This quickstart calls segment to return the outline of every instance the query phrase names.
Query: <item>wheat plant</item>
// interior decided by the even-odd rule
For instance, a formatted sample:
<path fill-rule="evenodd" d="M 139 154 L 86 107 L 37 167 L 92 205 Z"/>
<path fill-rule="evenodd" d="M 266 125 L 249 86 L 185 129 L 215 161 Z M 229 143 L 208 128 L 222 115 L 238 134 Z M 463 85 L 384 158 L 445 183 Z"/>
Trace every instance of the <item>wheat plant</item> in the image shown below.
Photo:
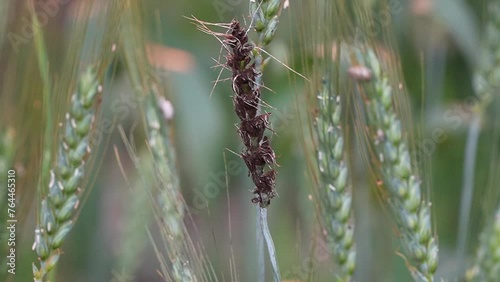
<path fill-rule="evenodd" d="M 383 182 L 383 186 L 387 188 L 388 201 L 395 217 L 401 233 L 400 239 L 408 259 L 410 271 L 417 281 L 434 281 L 434 274 L 438 265 L 438 252 L 437 241 L 432 231 L 431 214 L 431 204 L 426 200 L 421 188 L 422 180 L 412 163 L 409 144 L 401 120 L 394 107 L 394 95 L 390 78 L 380 62 L 377 55 L 373 50 L 368 48 L 365 52 L 360 51 L 358 57 L 364 66 L 369 70 L 370 76 L 368 81 L 360 83 L 366 94 L 366 108 L 368 123 L 371 127 L 369 139 L 376 149 L 376 158 L 375 165 L 379 164 Z"/>
<path fill-rule="evenodd" d="M 499 144 L 500 134 L 498 91 L 500 84 L 500 2 L 496 0 L 472 1 L 313 0 L 111 1 L 18 0 L 0 2 L 0 209 L 7 205 L 6 177 L 10 168 L 16 172 L 16 231 L 6 233 L 6 208 L 0 211 L 0 281 L 7 281 L 226 281 L 461 281 L 497 281 L 500 274 Z M 15 237 L 15 260 L 8 267 L 16 270 L 15 276 L 5 271 L 6 236 Z M 218 42 L 196 31 L 185 18 L 191 15 L 223 23 L 209 23 L 195 19 L 198 29 L 217 38 Z M 460 179 L 456 175 L 463 177 L 464 193 L 460 216 L 458 212 Z M 475 223 L 486 222 L 477 243 L 476 234 Z M 304 80 L 288 75 L 283 68 L 305 76 Z M 484 27 L 481 43 L 474 29 Z M 208 72 L 214 61 L 218 69 L 220 74 Z M 469 255 L 466 247 L 477 245 L 479 249 Z M 487 15 L 482 26 L 473 21 Z M 466 262 L 472 266 L 463 276 Z"/>
<path fill-rule="evenodd" d="M 66 114 L 62 136 L 59 141 L 57 161 L 50 173 L 49 193 L 42 201 L 40 206 L 38 223 L 35 233 L 35 241 L 33 247 L 38 256 L 39 266 L 33 263 L 33 273 L 35 281 L 42 281 L 48 272 L 54 268 L 61 254 L 60 248 L 66 237 L 74 225 L 74 217 L 79 204 L 83 186 L 81 186 L 86 173 L 85 162 L 93 145 L 91 141 L 92 125 L 96 117 L 96 104 L 99 83 L 94 68 L 89 68 L 80 75 L 77 89 L 71 99 L 70 111 Z"/>
<path fill-rule="evenodd" d="M 342 121 L 342 109 L 344 105 L 341 100 L 341 96 L 336 93 L 329 74 L 321 81 L 321 86 L 317 93 L 318 114 L 315 120 L 315 127 L 318 139 L 317 150 L 317 159 L 320 178 L 320 188 L 319 193 L 322 215 L 328 234 L 329 242 L 332 247 L 335 261 L 339 266 L 339 270 L 335 273 L 336 281 L 352 281 L 355 267 L 355 252 L 352 221 L 352 199 L 349 184 L 348 165 L 346 157 Z"/>

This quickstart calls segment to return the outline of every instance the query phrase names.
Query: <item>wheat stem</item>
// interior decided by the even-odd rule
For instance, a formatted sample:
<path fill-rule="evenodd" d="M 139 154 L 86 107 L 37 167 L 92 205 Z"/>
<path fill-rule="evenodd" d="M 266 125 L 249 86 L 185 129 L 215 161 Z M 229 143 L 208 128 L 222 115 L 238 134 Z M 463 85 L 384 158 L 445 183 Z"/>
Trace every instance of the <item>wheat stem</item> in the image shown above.
<path fill-rule="evenodd" d="M 371 79 L 366 83 L 362 83 L 368 96 L 367 107 L 367 113 L 372 130 L 372 141 L 375 147 L 380 165 L 384 185 L 387 189 L 389 199 L 389 203 L 393 210 L 401 233 L 401 242 L 406 252 L 410 270 L 416 280 L 421 281 L 432 281 L 438 264 L 438 247 L 432 231 L 430 203 L 423 198 L 421 187 L 421 180 L 412 166 L 408 142 L 402 131 L 402 124 L 394 109 L 392 88 L 387 75 L 384 71 L 375 53 L 370 49 L 362 55 L 364 62 L 371 72 Z"/>
<path fill-rule="evenodd" d="M 40 263 L 38 267 L 33 263 L 33 273 L 35 281 L 42 281 L 47 273 L 54 268 L 61 254 L 60 247 L 74 224 L 73 218 L 78 207 L 81 190 L 80 186 L 85 175 L 85 160 L 90 153 L 91 145 L 91 130 L 95 117 L 95 98 L 98 93 L 98 81 L 93 68 L 88 68 L 80 78 L 77 90 L 71 99 L 71 109 L 67 114 L 62 136 L 58 148 L 59 152 L 56 163 L 50 173 L 49 193 L 41 202 L 38 224 L 35 233 L 35 242 L 32 248 L 36 251 Z"/>

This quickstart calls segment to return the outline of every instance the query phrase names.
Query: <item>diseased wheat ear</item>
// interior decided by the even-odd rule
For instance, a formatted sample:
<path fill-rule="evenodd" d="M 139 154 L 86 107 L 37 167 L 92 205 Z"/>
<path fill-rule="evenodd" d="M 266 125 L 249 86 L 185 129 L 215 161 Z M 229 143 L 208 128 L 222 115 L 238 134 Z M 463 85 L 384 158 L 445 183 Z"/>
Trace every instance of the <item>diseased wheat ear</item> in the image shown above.
<path fill-rule="evenodd" d="M 366 104 L 366 110 L 371 130 L 371 138 L 376 150 L 384 185 L 387 189 L 390 204 L 401 232 L 401 241 L 406 253 L 408 261 L 411 265 L 410 270 L 417 281 L 432 281 L 438 264 L 438 247 L 432 231 L 430 204 L 423 197 L 421 187 L 421 180 L 412 166 L 408 144 L 402 131 L 401 120 L 397 115 L 393 105 L 392 88 L 388 77 L 384 71 L 375 53 L 370 49 L 359 56 L 364 58 L 364 62 L 371 72 L 371 79 L 362 84 L 368 97 Z"/>
<path fill-rule="evenodd" d="M 335 275 L 335 281 L 352 281 L 355 268 L 355 248 L 353 238 L 352 215 L 352 199 L 349 185 L 348 170 L 348 166 L 345 159 L 344 146 L 344 139 L 341 124 L 341 117 L 342 107 L 340 95 L 335 94 L 329 78 L 324 78 L 322 82 L 322 87 L 317 96 L 318 114 L 315 121 L 315 127 L 318 139 L 317 154 L 317 159 L 320 177 L 320 202 L 324 223 L 328 232 L 327 237 L 329 241 L 329 245 L 332 249 L 334 261 L 339 267 Z"/>
<path fill-rule="evenodd" d="M 71 99 L 71 110 L 66 114 L 62 137 L 58 144 L 58 156 L 51 172 L 48 195 L 43 199 L 40 205 L 38 224 L 35 233 L 35 241 L 33 248 L 36 252 L 40 263 L 38 267 L 33 263 L 33 273 L 35 281 L 42 281 L 47 273 L 55 267 L 61 253 L 59 249 L 74 223 L 72 219 L 79 204 L 79 199 L 81 192 L 81 183 L 85 175 L 85 161 L 91 150 L 92 145 L 90 141 L 91 130 L 95 117 L 95 102 L 98 91 L 98 81 L 93 68 L 88 68 L 80 77 L 77 89 Z"/>
<path fill-rule="evenodd" d="M 256 65 L 262 63 L 262 57 L 256 52 L 256 48 L 249 40 L 246 30 L 242 28 L 239 22 L 234 19 L 225 38 L 224 43 L 228 49 L 226 66 L 232 71 L 234 96 L 233 101 L 235 111 L 241 122 L 238 126 L 238 132 L 245 146 L 241 156 L 244 160 L 248 168 L 250 177 L 256 186 L 253 191 L 254 195 L 252 202 L 259 205 L 264 208 L 270 204 L 272 198 L 276 197 L 275 184 L 276 171 L 272 168 L 275 163 L 275 154 L 271 147 L 269 138 L 264 134 L 269 125 L 269 113 L 260 114 L 261 100 L 261 85 L 256 81 L 260 81 L 261 72 L 257 70 Z"/>
<path fill-rule="evenodd" d="M 260 114 L 261 104 L 262 75 L 264 63 L 260 48 L 264 47 L 273 40 L 278 22 L 278 16 L 282 6 L 282 0 L 265 0 L 261 1 L 253 0 L 251 4 L 251 10 L 253 26 L 259 37 L 257 47 L 249 41 L 247 31 L 240 26 L 239 22 L 234 20 L 231 24 L 224 43 L 228 48 L 227 65 L 232 71 L 234 96 L 233 101 L 236 113 L 241 121 L 238 132 L 245 146 L 242 156 L 249 170 L 249 174 L 255 185 L 253 202 L 263 208 L 269 206 L 271 199 L 276 196 L 275 185 L 276 171 L 272 168 L 275 164 L 275 154 L 271 146 L 269 138 L 265 135 L 265 131 L 269 126 L 269 114 Z M 265 168 L 271 166 L 270 170 Z"/>

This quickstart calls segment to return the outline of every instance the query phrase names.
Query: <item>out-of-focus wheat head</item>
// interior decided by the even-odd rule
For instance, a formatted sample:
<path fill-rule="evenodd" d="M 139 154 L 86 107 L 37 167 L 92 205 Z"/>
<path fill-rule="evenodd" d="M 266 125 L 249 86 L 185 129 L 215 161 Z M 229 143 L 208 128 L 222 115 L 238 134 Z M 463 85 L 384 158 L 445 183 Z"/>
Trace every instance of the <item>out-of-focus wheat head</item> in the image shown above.
<path fill-rule="evenodd" d="M 498 92 L 500 88 L 500 36 L 500 1 L 487 1 L 487 20 L 484 31 L 482 35 L 481 50 L 479 56 L 480 60 L 478 64 L 474 79 L 474 89 L 479 100 L 475 108 L 475 117 L 478 122 L 470 125 L 479 127 L 487 108 L 494 99 L 498 99 Z M 480 236 L 478 249 L 477 249 L 472 268 L 467 271 L 466 276 L 466 281 L 497 281 L 500 276 L 500 210 L 497 206 L 493 216 L 485 214 L 486 224 Z M 498 175 L 492 176 L 490 185 L 492 190 L 485 195 L 490 198 L 485 200 L 488 202 L 492 200 L 498 201 L 497 197 L 498 193 Z M 476 134 L 472 136 L 475 138 L 476 148 L 473 149 L 477 151 L 477 139 L 479 139 L 479 129 Z M 482 210 L 487 212 L 492 212 L 492 208 L 487 207 Z M 472 185 L 469 189 L 475 189 Z M 494 168 L 492 174 L 496 173 Z M 491 162 L 498 165 L 498 162 Z"/>
<path fill-rule="evenodd" d="M 123 54 L 129 77 L 134 89 L 142 89 L 134 94 L 140 103 L 140 109 L 146 137 L 146 144 L 151 158 L 141 159 L 141 163 L 136 164 L 136 168 L 141 172 L 143 164 L 152 170 L 147 173 L 150 177 L 151 187 L 146 187 L 155 220 L 159 229 L 162 244 L 158 245 L 151 235 L 150 239 L 161 267 L 159 271 L 165 281 L 211 281 L 213 273 L 209 273 L 210 263 L 206 261 L 202 250 L 196 248 L 185 225 L 186 206 L 182 195 L 172 134 L 172 123 L 174 107 L 164 96 L 167 91 L 165 86 L 161 83 L 156 71 L 152 66 L 153 62 L 149 62 L 146 50 L 146 46 L 150 44 L 142 32 L 143 27 L 141 24 L 144 10 L 141 3 L 133 1 L 125 1 L 124 15 L 120 32 L 120 42 L 123 47 Z M 146 160 L 151 160 L 147 164 Z"/>
<path fill-rule="evenodd" d="M 161 112 L 159 99 L 164 99 L 152 94 L 148 99 L 145 109 L 148 139 L 148 143 L 154 160 L 154 167 L 158 188 L 156 196 L 157 206 L 158 209 L 156 214 L 165 243 L 172 269 L 171 277 L 175 281 L 198 281 L 191 265 L 194 262 L 190 260 L 187 241 L 187 231 L 184 224 L 185 205 L 180 190 L 178 175 L 175 166 L 175 154 L 170 140 L 169 129 L 166 125 L 167 122 Z"/>

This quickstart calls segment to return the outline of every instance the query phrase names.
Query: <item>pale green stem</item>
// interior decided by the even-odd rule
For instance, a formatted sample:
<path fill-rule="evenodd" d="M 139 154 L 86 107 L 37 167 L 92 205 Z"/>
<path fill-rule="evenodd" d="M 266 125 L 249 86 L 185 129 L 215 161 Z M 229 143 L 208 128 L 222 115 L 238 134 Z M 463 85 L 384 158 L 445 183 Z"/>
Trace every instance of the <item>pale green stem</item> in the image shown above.
<path fill-rule="evenodd" d="M 267 215 L 267 208 L 264 208 L 258 207 L 260 211 L 260 226 L 264 236 L 265 241 L 267 245 L 269 256 L 273 269 L 273 273 L 274 281 L 277 282 L 281 282 L 281 278 L 279 268 L 277 261 L 276 253 L 273 240 L 268 226 Z"/>
<path fill-rule="evenodd" d="M 481 117 L 480 115 L 475 115 L 469 128 L 467 141 L 466 142 L 466 147 L 464 163 L 463 184 L 462 190 L 460 210 L 457 246 L 457 252 L 456 256 L 457 260 L 457 269 L 460 270 L 465 268 L 465 260 L 469 231 L 468 231 L 470 219 L 470 214 L 472 205 L 474 186 L 474 179 L 476 163 L 477 147 L 480 133 Z"/>
<path fill-rule="evenodd" d="M 259 270 L 258 279 L 258 281 L 263 282 L 265 282 L 266 275 L 265 277 L 266 269 L 265 261 L 264 242 L 263 231 L 261 227 L 261 216 L 260 207 L 257 206 L 256 209 L 256 222 L 258 226 L 256 229 L 257 247 L 257 260 L 258 264 L 257 266 Z"/>

